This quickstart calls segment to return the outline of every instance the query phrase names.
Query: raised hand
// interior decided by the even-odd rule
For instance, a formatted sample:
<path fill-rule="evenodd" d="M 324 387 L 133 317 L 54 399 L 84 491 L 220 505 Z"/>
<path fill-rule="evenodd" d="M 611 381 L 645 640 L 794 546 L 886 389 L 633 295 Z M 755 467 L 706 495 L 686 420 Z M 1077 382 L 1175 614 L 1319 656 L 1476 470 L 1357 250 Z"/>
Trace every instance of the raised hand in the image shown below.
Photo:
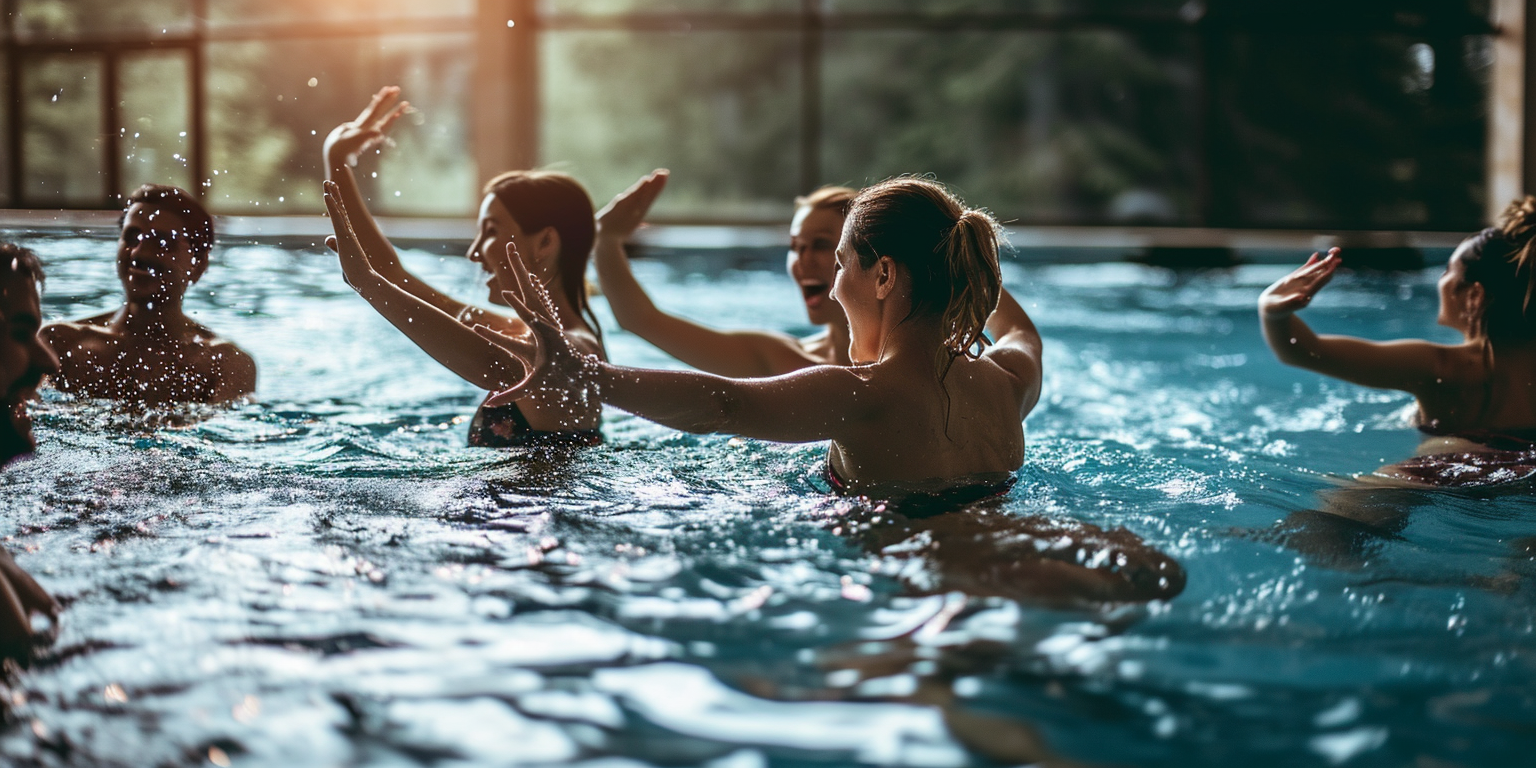
<path fill-rule="evenodd" d="M 387 132 L 394 123 L 409 107 L 409 102 L 399 101 L 400 87 L 388 86 L 380 90 L 355 120 L 338 125 L 327 137 L 324 146 L 325 159 L 334 167 L 344 164 L 355 167 L 359 155 L 378 146 L 387 140 Z"/>
<path fill-rule="evenodd" d="M 479 335 L 518 358 L 528 372 L 521 382 L 489 398 L 485 404 L 493 406 L 504 405 L 522 399 L 533 390 L 563 390 L 590 394 L 594 388 L 591 380 L 594 358 L 577 350 L 565 336 L 552 300 L 544 286 L 530 274 L 513 244 L 508 243 L 496 273 L 514 277 L 514 290 L 502 291 L 502 297 L 527 325 L 532 333 L 526 337 L 515 337 L 479 324 L 474 328 Z"/>
<path fill-rule="evenodd" d="M 1303 266 L 1270 286 L 1260 295 L 1259 308 L 1261 316 L 1266 319 L 1277 319 L 1286 317 L 1308 306 L 1316 294 L 1330 281 L 1341 262 L 1338 248 L 1332 248 L 1325 257 L 1315 252 Z"/>
<path fill-rule="evenodd" d="M 21 658 L 26 656 L 31 646 L 33 635 L 30 618 L 33 613 L 44 613 L 56 622 L 61 607 L 43 588 L 15 563 L 7 552 L 0 550 L 0 656 Z"/>
<path fill-rule="evenodd" d="M 343 273 L 349 285 L 360 292 L 368 282 L 381 279 L 370 263 L 368 256 L 361 245 L 344 204 L 337 183 L 328 180 L 323 183 L 325 203 L 336 234 L 326 238 L 326 245 L 339 255 Z"/>
<path fill-rule="evenodd" d="M 599 238 L 615 238 L 621 241 L 628 238 L 641 224 L 652 205 L 663 190 L 669 177 L 669 170 L 658 169 L 643 177 L 607 204 L 596 216 Z"/>

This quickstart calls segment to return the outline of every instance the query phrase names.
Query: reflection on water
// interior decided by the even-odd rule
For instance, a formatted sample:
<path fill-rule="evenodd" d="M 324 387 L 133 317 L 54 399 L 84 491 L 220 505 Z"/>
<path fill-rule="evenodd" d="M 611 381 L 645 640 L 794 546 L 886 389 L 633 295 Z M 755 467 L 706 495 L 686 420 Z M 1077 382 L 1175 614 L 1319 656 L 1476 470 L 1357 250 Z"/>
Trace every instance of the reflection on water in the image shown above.
<path fill-rule="evenodd" d="M 350 292 L 326 255 L 241 246 L 224 250 L 189 306 L 256 356 L 263 369 L 255 402 L 226 411 L 142 414 L 50 397 L 39 418 L 42 455 L 0 478 L 0 513 L 19 561 L 70 604 L 56 643 L 4 693 L 13 721 L 0 737 L 4 762 L 20 765 L 503 765 L 615 760 L 624 765 L 963 764 L 1212 765 L 1515 765 L 1536 747 L 1530 512 L 1524 494 L 1430 494 L 1363 558 L 1342 567 L 1234 530 L 1261 530 L 1325 503 L 1318 494 L 1414 450 L 1400 413 L 1407 397 L 1362 390 L 1281 368 L 1261 348 L 1251 303 L 1280 270 L 1260 267 L 1182 277 L 1126 264 L 1028 269 L 1008 276 L 1048 337 L 1046 398 L 1030 421 L 1030 455 L 1007 497 L 937 518 L 818 493 L 824 449 L 679 434 L 615 412 L 605 418 L 606 446 L 569 454 L 467 449 L 463 435 L 479 394 L 427 359 Z M 804 331 L 798 294 L 780 274 L 731 271 L 708 283 L 640 263 L 660 302 L 724 324 Z M 1409 320 L 1433 315 L 1433 275 L 1343 279 L 1310 310 L 1323 330 L 1379 336 L 1436 333 Z M 73 238 L 35 242 L 51 270 L 45 306 L 52 318 L 106 309 L 116 286 L 104 246 Z M 480 290 L 471 264 L 411 253 L 412 267 L 472 298 Z M 611 357 L 644 366 L 670 362 L 609 324 Z"/>

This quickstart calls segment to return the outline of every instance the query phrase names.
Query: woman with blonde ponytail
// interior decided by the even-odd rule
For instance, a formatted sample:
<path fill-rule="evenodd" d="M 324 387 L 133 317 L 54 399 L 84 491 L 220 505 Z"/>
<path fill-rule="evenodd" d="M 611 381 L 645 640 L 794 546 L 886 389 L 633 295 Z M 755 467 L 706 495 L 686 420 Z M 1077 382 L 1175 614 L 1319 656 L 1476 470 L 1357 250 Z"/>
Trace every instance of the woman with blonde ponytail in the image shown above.
<path fill-rule="evenodd" d="M 1374 342 L 1350 337 L 1317 335 L 1296 315 L 1330 279 L 1340 264 L 1337 248 L 1322 256 L 1314 253 L 1305 266 L 1269 287 L 1258 300 L 1265 339 L 1280 361 L 1362 385 L 1409 392 L 1417 398 L 1419 427 L 1431 437 L 1419 449 L 1420 460 L 1448 454 L 1488 454 L 1470 466 L 1450 477 L 1437 461 L 1413 460 L 1378 470 L 1378 476 L 1439 484 L 1482 482 L 1518 458 L 1501 454 L 1536 449 L 1536 311 L 1531 307 L 1536 286 L 1536 200 L 1529 196 L 1508 205 L 1498 226 L 1487 228 L 1459 244 L 1438 284 L 1440 299 L 1438 322 L 1463 334 L 1462 343 L 1446 345 L 1417 340 Z M 1536 465 L 1520 472 L 1536 473 Z"/>
<path fill-rule="evenodd" d="M 513 400 L 542 389 L 594 391 L 607 403 L 674 428 L 697 433 L 725 432 L 780 442 L 830 441 L 827 477 L 838 490 L 898 495 L 963 489 L 985 493 L 1007 489 L 1024 456 L 1023 420 L 1040 397 L 1041 339 L 1024 310 L 1002 290 L 998 263 L 999 225 L 985 212 L 968 210 L 939 183 L 902 177 L 867 188 L 853 202 L 836 251 L 837 271 L 830 294 L 848 316 L 850 366 L 818 365 L 770 378 L 731 379 L 699 372 L 632 369 L 611 365 L 572 346 L 561 333 L 545 294 L 509 248 L 504 267 L 520 281 L 505 298 L 533 330 L 532 338 L 515 338 L 484 327 L 481 335 L 527 367 L 528 379 L 491 400 Z M 989 345 L 984 329 L 996 336 Z"/>

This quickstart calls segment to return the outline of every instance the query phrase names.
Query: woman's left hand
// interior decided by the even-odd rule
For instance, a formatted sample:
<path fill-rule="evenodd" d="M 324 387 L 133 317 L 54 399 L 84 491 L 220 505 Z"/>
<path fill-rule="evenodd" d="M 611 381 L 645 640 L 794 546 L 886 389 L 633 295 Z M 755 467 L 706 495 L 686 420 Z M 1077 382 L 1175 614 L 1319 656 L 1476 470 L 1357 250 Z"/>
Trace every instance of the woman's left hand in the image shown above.
<path fill-rule="evenodd" d="M 554 390 L 590 394 L 596 389 L 592 380 L 597 357 L 579 352 L 565 335 L 552 300 L 545 287 L 531 276 L 513 244 L 508 242 L 496 274 L 513 275 L 515 290 L 502 291 L 502 297 L 527 325 L 531 332 L 528 337 L 513 337 L 484 325 L 475 326 L 476 333 L 519 358 L 528 372 L 521 382 L 488 398 L 486 405 L 498 406 L 522 400 L 533 390 Z"/>
<path fill-rule="evenodd" d="M 361 245 L 355 230 L 349 218 L 338 187 L 335 182 L 328 180 L 324 182 L 324 200 L 336 234 L 326 238 L 326 246 L 339 255 L 343 273 L 349 285 L 360 292 L 367 283 L 381 279 L 377 272 L 373 269 L 367 254 Z"/>
<path fill-rule="evenodd" d="M 1325 257 L 1315 252 L 1305 265 L 1273 284 L 1262 293 L 1259 300 L 1259 312 L 1265 320 L 1275 320 L 1287 317 L 1308 306 L 1317 293 L 1330 281 L 1340 264 L 1339 248 L 1332 248 Z"/>

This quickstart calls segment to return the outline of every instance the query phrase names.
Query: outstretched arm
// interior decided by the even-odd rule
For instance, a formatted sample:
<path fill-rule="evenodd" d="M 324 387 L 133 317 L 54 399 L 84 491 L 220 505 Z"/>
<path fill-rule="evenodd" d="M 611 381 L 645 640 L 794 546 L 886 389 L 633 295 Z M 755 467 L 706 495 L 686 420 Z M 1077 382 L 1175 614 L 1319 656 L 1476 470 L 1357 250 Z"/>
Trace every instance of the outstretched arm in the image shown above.
<path fill-rule="evenodd" d="M 31 645 L 33 634 L 30 618 L 33 613 L 44 613 L 56 620 L 61 609 L 58 603 L 29 575 L 16 564 L 9 553 L 0 548 L 0 656 L 21 658 L 26 656 Z"/>
<path fill-rule="evenodd" d="M 523 367 L 516 358 L 500 347 L 487 341 L 472 329 L 431 303 L 383 278 L 371 266 L 371 254 L 363 246 L 348 217 L 348 211 L 334 182 L 326 181 L 325 200 L 336 234 L 327 243 L 339 254 L 344 274 L 349 284 L 382 315 L 432 357 L 466 380 L 483 389 L 494 391 L 506 390 L 523 379 Z"/>
<path fill-rule="evenodd" d="M 1020 419 L 1026 418 L 1040 398 L 1043 375 L 1042 355 L 1043 347 L 1040 334 L 1023 308 L 1006 289 L 1002 289 L 997 307 L 988 319 L 986 329 L 994 337 L 994 343 L 987 353 L 988 357 L 1012 375 L 1020 392 Z"/>
<path fill-rule="evenodd" d="M 506 291 L 502 295 L 533 332 L 528 338 L 511 337 L 484 326 L 477 328 L 482 336 L 528 364 L 529 378 L 487 400 L 493 405 L 519 400 L 529 390 L 542 388 L 581 391 L 596 389 L 607 403 L 673 428 L 697 433 L 726 432 L 781 442 L 804 442 L 848 436 L 881 412 L 881 399 L 857 369 L 837 366 L 816 366 L 777 377 L 762 379 L 734 379 L 701 372 L 651 370 L 617 367 L 576 351 L 557 325 L 551 300 L 509 248 L 499 274 L 514 275 L 518 292 Z"/>
<path fill-rule="evenodd" d="M 1405 391 L 1416 394 L 1432 387 L 1444 357 L 1444 347 L 1429 342 L 1414 340 L 1375 342 L 1348 336 L 1318 335 L 1295 313 L 1306 306 L 1331 279 L 1340 264 L 1339 253 L 1335 247 L 1325 256 L 1314 253 L 1305 265 L 1266 289 L 1259 299 L 1259 309 L 1263 333 L 1267 344 L 1281 362 L 1364 386 Z"/>
<path fill-rule="evenodd" d="M 690 366 L 723 376 L 744 377 L 777 375 L 813 364 L 793 338 L 780 334 L 747 331 L 733 332 L 716 330 L 658 309 L 633 274 L 624 246 L 666 185 L 669 172 L 657 169 L 620 194 L 598 213 L 595 261 L 602 288 L 619 326 L 637 335 Z"/>
<path fill-rule="evenodd" d="M 399 101 L 400 87 L 390 86 L 380 90 L 355 120 L 337 126 L 327 137 L 323 149 L 327 180 L 335 183 L 337 195 L 347 210 L 360 246 L 368 253 L 370 266 L 383 279 L 453 317 L 458 316 L 469 306 L 438 291 L 407 271 L 400 262 L 398 255 L 369 211 L 352 170 L 362 153 L 380 146 L 387 141 L 387 132 L 409 106 L 409 102 Z"/>

